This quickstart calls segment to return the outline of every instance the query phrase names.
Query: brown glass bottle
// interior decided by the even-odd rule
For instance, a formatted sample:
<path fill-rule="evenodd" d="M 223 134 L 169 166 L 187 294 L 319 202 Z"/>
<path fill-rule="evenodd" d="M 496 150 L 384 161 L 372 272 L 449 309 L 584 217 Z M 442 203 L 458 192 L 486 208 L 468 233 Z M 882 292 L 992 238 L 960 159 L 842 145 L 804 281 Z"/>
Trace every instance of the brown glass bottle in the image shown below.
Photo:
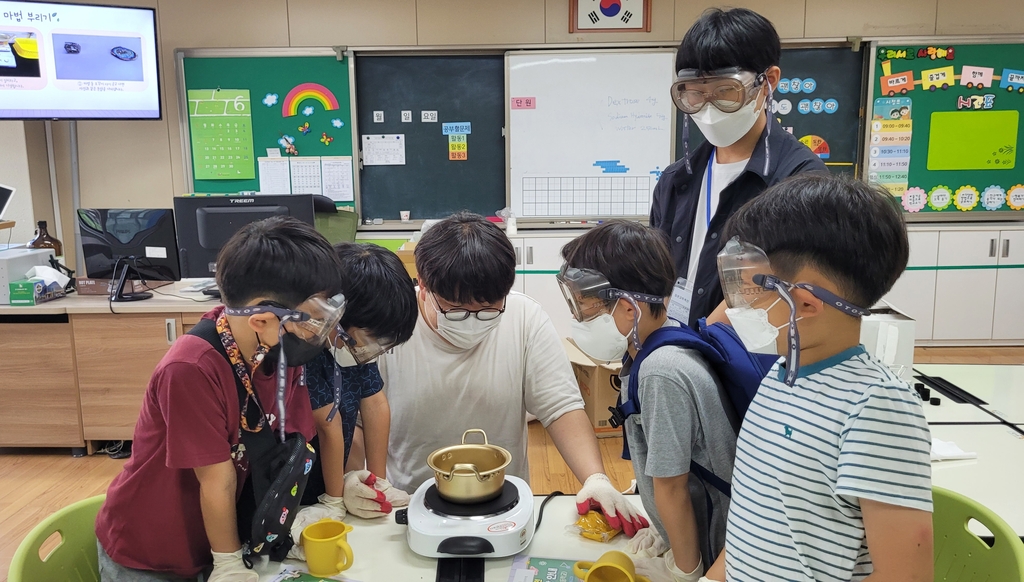
<path fill-rule="evenodd" d="M 36 237 L 29 242 L 27 246 L 30 248 L 49 248 L 54 250 L 54 255 L 59 257 L 63 255 L 62 245 L 61 241 L 49 235 L 47 231 L 47 225 L 46 221 L 38 221 L 36 233 Z"/>

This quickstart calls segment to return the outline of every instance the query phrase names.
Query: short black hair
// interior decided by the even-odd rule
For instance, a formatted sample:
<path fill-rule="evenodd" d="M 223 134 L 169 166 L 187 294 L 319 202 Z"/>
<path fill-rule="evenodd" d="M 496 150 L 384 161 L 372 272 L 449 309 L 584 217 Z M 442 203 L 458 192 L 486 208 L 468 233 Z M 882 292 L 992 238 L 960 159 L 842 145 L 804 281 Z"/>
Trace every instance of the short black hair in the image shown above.
<path fill-rule="evenodd" d="M 671 295 L 675 278 L 675 268 L 665 233 L 661 230 L 645 226 L 635 222 L 617 219 L 609 221 L 572 240 L 562 248 L 562 257 L 570 267 L 595 270 L 604 275 L 612 286 L 622 290 L 666 297 Z M 664 304 L 648 304 L 653 316 L 660 316 L 665 309 Z"/>
<path fill-rule="evenodd" d="M 257 298 L 265 297 L 290 308 L 294 308 L 311 296 L 322 293 L 329 296 L 340 292 L 342 284 L 339 261 L 329 242 L 310 225 L 292 217 L 276 216 L 245 225 L 231 237 L 219 252 L 216 267 L 216 280 L 224 304 L 230 307 L 242 307 Z"/>
<path fill-rule="evenodd" d="M 430 228 L 423 234 L 414 251 L 418 279 L 430 290 L 447 301 L 458 304 L 477 302 L 484 303 L 495 303 L 508 295 L 515 281 L 515 252 L 514 247 L 501 229 L 480 215 L 466 211 L 462 211 L 442 220 Z"/>
<path fill-rule="evenodd" d="M 414 330 L 418 313 L 414 283 L 398 256 L 392 251 L 371 243 L 340 242 L 334 246 L 341 265 L 341 275 L 347 307 L 340 323 L 345 328 L 355 327 L 368 330 L 375 338 L 393 338 L 400 344 L 410 339 Z"/>
<path fill-rule="evenodd" d="M 888 292 L 906 268 L 909 254 L 909 244 L 902 211 L 894 197 L 880 188 L 846 176 L 802 174 L 777 184 L 740 208 L 729 220 L 725 228 L 726 240 L 735 236 L 764 250 L 771 262 L 773 273 L 789 282 L 804 266 L 813 268 L 837 285 L 845 298 L 861 307 L 870 308 Z"/>
<path fill-rule="evenodd" d="M 710 8 L 703 13 L 684 35 L 676 55 L 676 70 L 695 69 L 703 74 L 722 68 L 737 67 L 756 73 L 762 73 L 772 66 L 778 66 L 781 58 L 781 43 L 777 32 L 772 23 L 760 14 L 745 8 L 728 9 Z"/>

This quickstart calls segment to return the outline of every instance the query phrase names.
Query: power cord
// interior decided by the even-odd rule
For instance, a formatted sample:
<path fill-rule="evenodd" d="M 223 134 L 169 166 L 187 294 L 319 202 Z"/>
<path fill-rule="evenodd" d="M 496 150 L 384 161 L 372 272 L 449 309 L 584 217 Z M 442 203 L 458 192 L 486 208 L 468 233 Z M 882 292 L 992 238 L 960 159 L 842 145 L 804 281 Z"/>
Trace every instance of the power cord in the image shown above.
<path fill-rule="evenodd" d="M 538 517 L 535 526 L 535 531 L 539 530 L 544 514 L 545 507 L 554 497 L 566 495 L 561 491 L 554 491 L 547 496 L 541 504 L 538 513 Z"/>

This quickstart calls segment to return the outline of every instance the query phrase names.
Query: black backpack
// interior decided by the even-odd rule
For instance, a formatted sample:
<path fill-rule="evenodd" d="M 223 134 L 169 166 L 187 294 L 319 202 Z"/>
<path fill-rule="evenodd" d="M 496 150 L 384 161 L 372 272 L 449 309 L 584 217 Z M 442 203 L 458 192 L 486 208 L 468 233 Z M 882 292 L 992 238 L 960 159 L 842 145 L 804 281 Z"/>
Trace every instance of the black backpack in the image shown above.
<path fill-rule="evenodd" d="M 241 430 L 240 447 L 244 447 L 244 454 L 249 457 L 250 470 L 236 505 L 236 511 L 239 537 L 243 544 L 243 561 L 252 568 L 252 556 L 269 556 L 271 561 L 282 562 L 294 544 L 290 531 L 316 457 L 315 451 L 301 433 L 289 433 L 283 442 L 277 441 L 268 423 L 257 433 Z M 206 341 L 220 353 L 230 365 L 230 360 L 217 332 L 214 320 L 203 319 L 188 333 Z M 261 406 L 248 408 L 247 421 L 249 426 L 258 426 Z M 241 410 L 248 396 L 241 381 L 233 371 Z"/>

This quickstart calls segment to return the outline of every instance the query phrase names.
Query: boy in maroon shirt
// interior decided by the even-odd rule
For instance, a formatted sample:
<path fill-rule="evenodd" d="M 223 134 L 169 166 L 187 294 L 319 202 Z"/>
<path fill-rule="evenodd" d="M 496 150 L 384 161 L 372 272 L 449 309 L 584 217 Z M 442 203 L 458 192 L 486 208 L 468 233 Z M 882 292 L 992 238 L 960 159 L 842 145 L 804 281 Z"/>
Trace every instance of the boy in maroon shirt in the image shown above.
<path fill-rule="evenodd" d="M 221 305 L 203 316 L 214 322 L 229 359 L 201 337 L 186 334 L 177 340 L 157 366 L 149 383 L 134 434 L 132 457 L 112 483 L 96 524 L 101 581 L 193 580 L 205 570 L 208 582 L 258 582 L 258 575 L 244 566 L 236 516 L 236 502 L 249 472 L 249 460 L 239 443 L 241 430 L 257 429 L 243 422 L 237 380 L 256 394 L 246 401 L 246 407 L 260 406 L 262 429 L 278 432 L 275 364 L 283 348 L 288 367 L 285 401 L 286 433 L 298 432 L 310 440 L 315 431 L 307 390 L 299 383 L 300 367 L 324 350 L 320 339 L 292 321 L 285 322 L 283 341 L 279 342 L 280 317 L 268 309 L 249 315 L 230 315 Z M 340 289 L 340 263 L 329 243 L 310 226 L 289 217 L 277 217 L 246 225 L 228 241 L 217 258 L 217 282 L 228 312 L 235 308 L 259 305 L 310 313 Z"/>

